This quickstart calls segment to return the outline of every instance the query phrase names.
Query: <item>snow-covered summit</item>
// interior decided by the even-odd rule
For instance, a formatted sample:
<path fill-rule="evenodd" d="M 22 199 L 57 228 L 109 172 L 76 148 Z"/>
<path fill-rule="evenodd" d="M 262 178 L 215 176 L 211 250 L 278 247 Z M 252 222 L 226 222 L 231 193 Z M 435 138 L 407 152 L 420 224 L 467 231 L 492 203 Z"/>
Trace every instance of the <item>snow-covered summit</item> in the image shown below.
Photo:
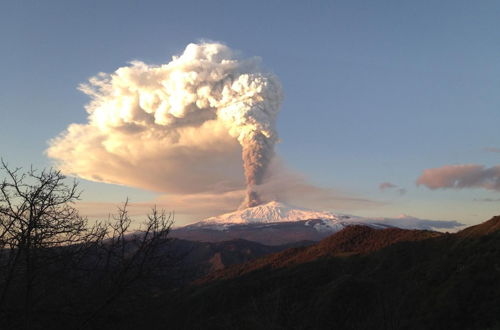
<path fill-rule="evenodd" d="M 428 220 L 411 217 L 406 215 L 396 218 L 370 218 L 341 214 L 328 211 L 321 211 L 292 206 L 278 201 L 272 201 L 265 204 L 207 218 L 201 221 L 185 226 L 186 229 L 207 228 L 219 230 L 225 230 L 230 227 L 238 225 L 259 225 L 302 222 L 307 226 L 312 226 L 318 231 L 337 231 L 349 225 L 365 225 L 378 228 L 397 227 L 407 229 L 416 229 L 437 230 L 458 228 L 461 224 L 455 221 L 444 221 Z M 308 220 L 319 220 L 317 221 L 306 221 Z"/>
<path fill-rule="evenodd" d="M 320 211 L 291 206 L 281 202 L 273 201 L 268 203 L 208 218 L 204 220 L 178 228 L 172 231 L 173 237 L 190 240 L 216 242 L 234 239 L 244 239 L 270 245 L 277 245 L 300 241 L 318 241 L 351 225 L 362 225 L 380 229 L 391 227 L 398 227 L 408 229 L 454 228 L 460 223 L 450 221 L 437 221 L 413 218 L 406 216 L 402 218 L 370 218 L 340 214 L 327 211 Z"/>
<path fill-rule="evenodd" d="M 198 223 L 199 225 L 222 224 L 243 224 L 266 223 L 287 222 L 314 219 L 335 220 L 344 219 L 346 216 L 341 215 L 326 211 L 318 211 L 291 206 L 281 202 L 272 201 L 270 202 L 253 207 L 244 209 L 208 218 Z"/>

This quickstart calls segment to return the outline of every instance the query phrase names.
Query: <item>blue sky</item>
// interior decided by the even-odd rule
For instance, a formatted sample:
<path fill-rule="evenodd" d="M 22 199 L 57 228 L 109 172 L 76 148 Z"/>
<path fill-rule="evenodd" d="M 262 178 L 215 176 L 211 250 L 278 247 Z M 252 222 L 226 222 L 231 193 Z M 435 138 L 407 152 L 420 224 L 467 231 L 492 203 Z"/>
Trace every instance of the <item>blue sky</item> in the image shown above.
<path fill-rule="evenodd" d="M 159 64 L 168 62 L 172 55 L 180 54 L 188 43 L 203 40 L 220 41 L 248 56 L 261 56 L 265 67 L 280 78 L 284 91 L 284 100 L 278 123 L 281 142 L 276 149 L 291 169 L 303 173 L 312 183 L 383 203 L 379 206 L 350 211 L 359 215 L 396 216 L 403 213 L 426 218 L 478 223 L 500 212 L 500 202 L 485 202 L 500 198 L 499 191 L 477 188 L 431 190 L 424 186 L 416 187 L 416 181 L 425 169 L 458 164 L 477 164 L 491 167 L 499 164 L 500 152 L 489 152 L 484 148 L 500 148 L 500 138 L 497 127 L 500 116 L 500 3 L 495 1 L 314 1 L 308 4 L 296 1 L 4 1 L 0 6 L 0 35 L 1 47 L 0 112 L 3 125 L 0 131 L 0 155 L 12 165 L 44 167 L 52 163 L 44 154 L 49 140 L 65 130 L 70 123 L 85 123 L 86 117 L 84 107 L 89 98 L 77 90 L 77 86 L 99 72 L 111 72 L 133 60 Z M 117 203 L 129 196 L 134 201 L 148 201 L 156 197 L 154 193 L 132 188 L 83 181 L 84 200 Z M 379 184 L 390 182 L 407 191 L 402 196 L 395 189 L 379 190 Z"/>

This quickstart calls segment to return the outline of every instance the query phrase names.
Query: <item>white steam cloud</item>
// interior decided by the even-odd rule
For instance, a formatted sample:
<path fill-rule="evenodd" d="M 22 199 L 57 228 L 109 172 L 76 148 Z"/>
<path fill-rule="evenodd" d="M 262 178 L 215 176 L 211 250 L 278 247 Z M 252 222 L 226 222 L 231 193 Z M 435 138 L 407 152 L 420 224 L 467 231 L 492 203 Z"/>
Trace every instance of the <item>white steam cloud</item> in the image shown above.
<path fill-rule="evenodd" d="M 169 63 L 155 66 L 136 61 L 109 74 L 101 73 L 80 86 L 80 90 L 92 98 L 85 108 L 89 115 L 87 124 L 72 124 L 59 136 L 51 141 L 47 152 L 50 157 L 57 160 L 57 165 L 63 172 L 91 180 L 132 186 L 174 194 L 224 193 L 247 188 L 245 206 L 258 205 L 257 186 L 261 185 L 268 166 L 274 154 L 274 146 L 278 139 L 275 124 L 282 97 L 280 84 L 275 76 L 260 69 L 259 58 L 241 59 L 227 46 L 217 43 L 188 44 L 182 55 L 173 58 Z M 246 184 L 242 179 L 244 173 Z"/>

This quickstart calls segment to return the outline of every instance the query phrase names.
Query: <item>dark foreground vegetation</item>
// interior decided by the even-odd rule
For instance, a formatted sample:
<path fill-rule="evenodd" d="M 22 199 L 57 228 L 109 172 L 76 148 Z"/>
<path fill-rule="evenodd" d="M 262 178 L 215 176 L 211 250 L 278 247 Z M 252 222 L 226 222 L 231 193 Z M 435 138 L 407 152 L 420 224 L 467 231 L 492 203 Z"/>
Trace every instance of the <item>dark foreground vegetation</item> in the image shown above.
<path fill-rule="evenodd" d="M 115 310 L 150 297 L 160 290 L 170 289 L 175 281 L 176 258 L 169 253 L 168 235 L 173 219 L 164 212 L 153 209 L 142 227 L 132 231 L 126 203 L 118 209 L 118 214 L 105 221 L 92 224 L 78 214 L 73 204 L 79 197 L 77 183 L 67 184 L 63 175 L 55 170 L 36 171 L 32 169 L 26 172 L 19 169 L 11 169 L 2 161 L 1 166 L 3 179 L 0 183 L 0 329 L 75 329 L 100 328 L 111 321 Z"/>
<path fill-rule="evenodd" d="M 3 163 L 3 181 L 0 186 L 0 329 L 500 329 L 500 216 L 479 225 L 468 228 L 456 234 L 443 234 L 427 231 L 391 229 L 378 230 L 363 226 L 351 226 L 315 244 L 305 242 L 303 247 L 269 246 L 243 240 L 215 243 L 192 242 L 168 237 L 173 218 L 154 209 L 140 230 L 133 230 L 125 205 L 118 210 L 118 214 L 106 221 L 90 225 L 71 204 L 79 197 L 76 184 L 67 185 L 58 171 L 11 170 Z"/>

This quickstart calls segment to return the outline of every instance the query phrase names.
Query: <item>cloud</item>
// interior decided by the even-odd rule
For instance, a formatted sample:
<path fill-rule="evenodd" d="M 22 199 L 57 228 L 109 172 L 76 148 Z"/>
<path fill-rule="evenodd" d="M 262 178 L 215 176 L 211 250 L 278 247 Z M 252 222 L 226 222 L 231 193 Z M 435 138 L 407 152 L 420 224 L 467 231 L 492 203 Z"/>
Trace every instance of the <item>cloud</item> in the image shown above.
<path fill-rule="evenodd" d="M 297 206 L 314 209 L 337 210 L 354 210 L 375 208 L 384 205 L 383 203 L 333 189 L 310 184 L 304 176 L 288 169 L 280 158 L 275 157 L 269 166 L 269 169 L 263 184 L 256 187 L 257 191 L 263 200 L 269 201 L 276 200 Z M 144 215 L 155 205 L 168 211 L 173 211 L 178 215 L 182 216 L 182 224 L 200 220 L 212 216 L 233 211 L 237 209 L 246 194 L 246 187 L 240 189 L 228 190 L 224 189 L 191 193 L 175 193 L 161 194 L 152 201 L 140 203 L 129 203 L 129 207 L 132 213 L 138 216 Z M 82 214 L 95 218 L 103 218 L 116 209 L 116 204 L 92 202 L 79 203 L 79 208 Z"/>
<path fill-rule="evenodd" d="M 400 195 L 404 195 L 407 191 L 406 189 L 402 188 L 401 188 L 397 190 Z"/>
<path fill-rule="evenodd" d="M 155 203 L 166 209 L 173 210 L 177 213 L 188 215 L 199 220 L 206 217 L 233 211 L 237 208 L 246 194 L 246 189 L 242 189 L 221 193 L 214 193 L 210 192 L 206 193 L 188 194 L 174 194 L 162 195 L 155 199 Z"/>
<path fill-rule="evenodd" d="M 241 59 L 231 48 L 219 43 L 188 44 L 182 55 L 176 56 L 169 62 L 158 66 L 136 61 L 109 74 L 101 73 L 80 86 L 80 90 L 92 98 L 86 106 L 89 121 L 84 124 L 72 124 L 60 135 L 49 142 L 48 156 L 56 161 L 56 166 L 65 173 L 94 181 L 125 185 L 171 194 L 218 193 L 241 189 L 247 184 L 258 184 L 273 155 L 274 145 L 278 138 L 275 126 L 276 117 L 281 103 L 281 87 L 275 76 L 260 69 L 260 58 Z"/>
<path fill-rule="evenodd" d="M 433 190 L 438 189 L 450 189 L 479 188 L 500 191 L 500 166 L 495 166 L 488 168 L 482 165 L 470 164 L 464 165 L 449 165 L 438 168 L 426 169 L 417 180 L 417 185 L 423 185 Z"/>
<path fill-rule="evenodd" d="M 160 195 L 153 200 L 144 202 L 128 202 L 128 211 L 131 216 L 144 217 L 154 207 L 175 213 L 177 218 L 181 215 L 182 222 L 186 221 L 200 220 L 206 217 L 229 212 L 235 210 L 245 195 L 246 191 L 245 189 L 223 193 L 174 194 Z M 77 207 L 82 215 L 94 218 L 105 219 L 110 214 L 114 214 L 120 203 L 98 202 L 87 201 L 77 203 Z"/>
<path fill-rule="evenodd" d="M 382 203 L 323 187 L 319 187 L 310 183 L 301 175 L 286 168 L 280 158 L 275 158 L 271 164 L 267 175 L 263 184 L 255 187 L 256 191 L 263 200 L 268 201 L 275 200 L 302 207 L 317 209 L 345 210 L 368 209 L 383 205 Z M 158 197 L 154 202 L 164 208 L 185 214 L 189 214 L 194 218 L 199 219 L 233 211 L 239 206 L 246 193 L 245 189 L 222 192 L 209 192 L 189 194 L 165 194 Z"/>
<path fill-rule="evenodd" d="M 389 189 L 393 188 L 397 188 L 398 186 L 392 183 L 388 182 L 384 182 L 379 185 L 379 189 L 383 191 Z"/>
<path fill-rule="evenodd" d="M 500 198 L 474 198 L 473 201 L 484 202 L 500 202 Z"/>
<path fill-rule="evenodd" d="M 400 195 L 404 195 L 407 191 L 403 188 L 399 188 L 399 186 L 394 184 L 390 182 L 384 182 L 380 184 L 379 185 L 379 189 L 382 191 L 390 190 L 392 189 L 396 189 L 396 190 Z M 400 189 L 397 189 L 398 188 Z"/>
<path fill-rule="evenodd" d="M 235 210 L 246 197 L 248 205 L 259 199 L 251 200 L 256 192 L 263 202 L 275 199 L 310 207 L 349 209 L 372 207 L 380 203 L 310 184 L 305 178 L 288 170 L 274 154 L 274 144 L 278 141 L 276 118 L 281 102 L 281 88 L 276 76 L 261 70 L 259 58 L 242 59 L 227 46 L 217 43 L 188 44 L 183 54 L 162 65 L 151 65 L 136 61 L 109 74 L 101 73 L 79 87 L 91 99 L 86 106 L 88 123 L 69 125 L 67 129 L 49 142 L 48 155 L 64 173 L 95 181 L 136 187 L 161 193 L 160 197 L 150 203 L 129 204 L 134 210 L 145 211 L 155 204 L 165 209 L 200 217 Z M 110 207 L 101 204 L 81 204 L 82 208 L 92 214 L 91 205 L 102 210 Z"/>
<path fill-rule="evenodd" d="M 492 147 L 486 147 L 482 149 L 486 150 L 484 151 L 495 153 L 500 153 L 500 148 Z"/>
<path fill-rule="evenodd" d="M 287 168 L 281 159 L 275 158 L 271 163 L 269 168 L 268 175 L 263 184 L 258 187 L 257 191 L 262 198 L 266 200 L 278 200 L 293 205 L 315 209 L 346 210 L 366 209 L 381 206 L 382 202 L 366 199 L 353 194 L 311 184 L 304 176 Z"/>
<path fill-rule="evenodd" d="M 465 225 L 457 221 L 434 220 L 426 219 L 422 219 L 407 215 L 402 215 L 397 218 L 377 218 L 371 219 L 367 218 L 366 222 L 373 223 L 380 223 L 405 229 L 437 230 L 450 230 L 455 231 L 462 228 Z"/>
<path fill-rule="evenodd" d="M 244 187 L 240 145 L 219 127 L 218 122 L 209 122 L 194 128 L 183 128 L 181 135 L 175 138 L 159 131 L 132 135 L 116 131 L 106 135 L 89 125 L 71 125 L 63 136 L 53 140 L 48 152 L 49 156 L 59 158 L 58 166 L 64 173 L 95 181 L 131 186 L 159 192 L 186 193 L 209 191 L 223 191 Z M 197 143 L 195 139 L 200 139 L 204 142 Z"/>

